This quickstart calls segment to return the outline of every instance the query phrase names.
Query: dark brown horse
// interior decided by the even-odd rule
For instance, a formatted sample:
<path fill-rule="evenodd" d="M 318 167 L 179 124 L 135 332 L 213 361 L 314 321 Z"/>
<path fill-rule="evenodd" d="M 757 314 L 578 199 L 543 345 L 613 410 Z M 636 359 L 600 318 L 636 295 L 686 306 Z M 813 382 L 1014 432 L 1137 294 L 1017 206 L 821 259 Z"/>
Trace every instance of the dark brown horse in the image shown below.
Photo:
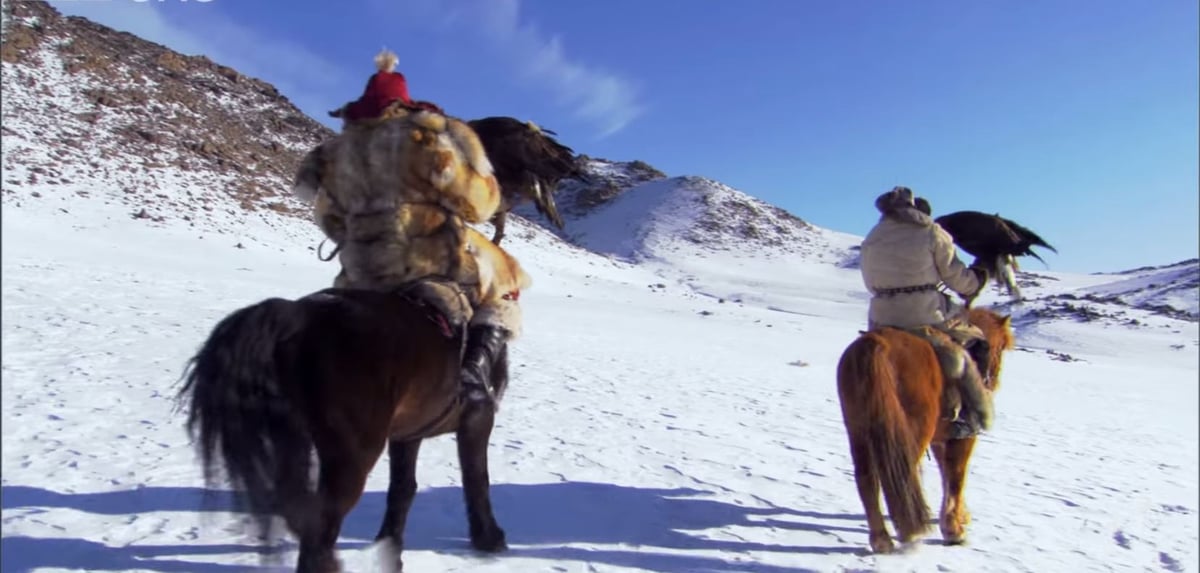
<path fill-rule="evenodd" d="M 903 330 L 886 328 L 864 333 L 847 347 L 840 359 L 837 372 L 837 386 L 859 493 L 868 521 L 870 548 L 880 554 L 895 549 L 878 502 L 881 487 L 899 541 L 912 542 L 928 530 L 930 518 L 921 485 L 919 469 L 920 457 L 931 445 L 942 476 L 943 498 L 940 514 L 940 526 L 944 541 L 950 544 L 962 543 L 970 516 L 962 499 L 967 467 L 976 439 L 947 440 L 949 424 L 940 413 L 943 377 L 935 351 L 927 340 Z M 1014 346 L 1010 318 L 979 307 L 969 311 L 969 322 L 983 330 L 990 344 L 989 377 L 992 392 L 997 388 L 1002 353 Z"/>
<path fill-rule="evenodd" d="M 188 432 L 197 439 L 207 483 L 214 484 L 218 464 L 233 484 L 239 507 L 256 516 L 263 535 L 269 536 L 272 516 L 280 516 L 299 541 L 298 572 L 339 571 L 334 547 L 344 518 L 360 497 L 369 472 L 387 446 L 390 460 L 390 479 L 385 516 L 376 540 L 390 540 L 398 569 L 406 519 L 417 488 L 414 473 L 422 439 L 455 431 L 472 546 L 490 552 L 506 550 L 505 535 L 493 516 L 489 494 L 487 448 L 495 414 L 493 406 L 460 400 L 459 370 L 461 339 L 433 319 L 427 308 L 402 294 L 328 288 L 293 301 L 274 297 L 236 311 L 221 321 L 188 366 L 180 396 L 189 402 Z M 508 381 L 506 349 L 493 370 L 492 390 L 499 401 Z M 319 472 L 315 485 L 309 481 L 314 449 Z"/>

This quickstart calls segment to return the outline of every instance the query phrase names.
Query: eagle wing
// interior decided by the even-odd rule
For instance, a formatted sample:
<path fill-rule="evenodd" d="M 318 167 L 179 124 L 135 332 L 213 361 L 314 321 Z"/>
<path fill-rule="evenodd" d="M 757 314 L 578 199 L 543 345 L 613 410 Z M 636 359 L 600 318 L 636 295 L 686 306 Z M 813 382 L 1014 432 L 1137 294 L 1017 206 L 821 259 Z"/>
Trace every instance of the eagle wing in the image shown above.
<path fill-rule="evenodd" d="M 587 178 L 574 151 L 550 136 L 553 132 L 544 130 L 529 122 L 525 122 L 509 117 L 497 116 L 468 121 L 479 137 L 492 163 L 496 178 L 507 203 L 512 206 L 525 199 L 532 200 L 539 211 L 561 229 L 564 225 L 553 198 L 553 194 L 560 180 L 566 178 Z"/>
<path fill-rule="evenodd" d="M 1058 252 L 1052 246 L 1031 230 L 997 214 L 989 214 L 976 211 L 959 211 L 938 217 L 935 221 L 951 236 L 955 244 L 964 251 L 975 256 L 974 264 L 982 264 L 999 285 L 1004 286 L 1014 301 L 1023 300 L 1015 273 L 1017 256 L 1031 256 L 1046 263 L 1031 247 L 1040 246 Z"/>
<path fill-rule="evenodd" d="M 1031 247 L 1038 246 L 1057 252 L 1057 250 L 1031 230 L 997 214 L 991 214 L 975 211 L 959 211 L 938 217 L 935 221 L 949 233 L 956 244 L 966 252 L 978 258 L 990 260 L 1002 255 L 1017 256 L 1031 256 L 1045 262 Z"/>
<path fill-rule="evenodd" d="M 1042 260 L 1036 253 L 1032 251 L 1031 247 L 1036 246 L 1045 248 L 1057 254 L 1057 250 L 1033 231 L 1011 220 L 995 215 L 1000 218 L 1019 239 L 1022 252 L 1015 254 L 1020 255 L 1029 255 Z"/>

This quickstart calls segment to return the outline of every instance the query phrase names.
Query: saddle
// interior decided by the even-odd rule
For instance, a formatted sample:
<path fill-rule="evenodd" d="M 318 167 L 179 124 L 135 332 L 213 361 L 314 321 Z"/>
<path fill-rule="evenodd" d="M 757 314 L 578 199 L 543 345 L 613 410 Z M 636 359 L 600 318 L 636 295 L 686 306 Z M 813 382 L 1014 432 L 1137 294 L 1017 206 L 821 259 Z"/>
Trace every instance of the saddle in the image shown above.
<path fill-rule="evenodd" d="M 925 326 L 906 328 L 885 326 L 859 332 L 864 334 L 873 330 L 889 328 L 916 336 L 929 343 L 934 352 L 946 383 L 943 387 L 941 409 L 945 419 L 956 420 L 964 409 L 976 412 L 984 430 L 990 427 L 993 414 L 990 396 L 995 387 L 988 373 L 989 350 L 986 342 L 981 341 L 968 348 L 965 344 L 978 339 L 968 330 L 975 327 L 968 324 L 951 322 L 941 326 Z"/>
<path fill-rule="evenodd" d="M 467 294 L 460 285 L 449 279 L 438 277 L 429 277 L 415 280 L 391 289 L 394 293 L 407 299 L 426 310 L 428 318 L 436 324 L 444 337 L 451 339 L 462 334 L 473 315 L 474 311 Z M 333 287 L 338 288 L 354 288 L 350 283 L 343 268 L 334 280 Z"/>
<path fill-rule="evenodd" d="M 929 342 L 935 352 L 946 383 L 942 397 L 942 411 L 947 419 L 957 419 L 964 408 L 974 412 L 983 429 L 988 429 L 994 416 L 990 396 L 994 388 L 988 366 L 989 354 L 986 342 L 974 338 L 971 333 L 963 331 L 964 324 L 950 324 L 941 328 L 934 326 L 923 326 L 904 330 Z M 964 344 L 972 341 L 978 341 L 970 347 Z"/>
<path fill-rule="evenodd" d="M 454 338 L 460 334 L 465 334 L 465 329 L 474 313 L 466 292 L 456 283 L 448 279 L 436 278 L 425 278 L 413 281 L 396 289 L 397 293 L 411 300 L 428 311 L 431 320 L 435 322 L 445 337 Z"/>

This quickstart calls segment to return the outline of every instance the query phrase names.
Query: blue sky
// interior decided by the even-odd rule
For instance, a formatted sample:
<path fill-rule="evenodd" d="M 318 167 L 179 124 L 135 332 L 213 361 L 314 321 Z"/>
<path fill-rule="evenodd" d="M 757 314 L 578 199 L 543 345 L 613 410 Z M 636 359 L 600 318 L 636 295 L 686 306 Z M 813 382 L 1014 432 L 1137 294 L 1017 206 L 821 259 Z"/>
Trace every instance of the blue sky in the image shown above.
<path fill-rule="evenodd" d="M 930 199 L 937 214 L 965 208 L 1001 213 L 1036 230 L 1061 251 L 1044 256 L 1054 271 L 1111 271 L 1196 257 L 1200 249 L 1199 12 L 1195 0 L 1040 0 L 1036 2 L 936 0 L 602 0 L 208 0 L 56 0 L 55 8 L 146 37 L 187 54 L 201 54 L 273 83 L 303 110 L 324 122 L 324 112 L 357 97 L 372 68 L 372 57 L 384 45 L 398 52 L 414 98 L 433 100 L 461 118 L 510 114 L 554 129 L 575 151 L 617 160 L 643 159 L 671 175 L 706 175 L 787 209 L 816 225 L 863 235 L 878 218 L 871 205 L 875 195 L 901 183 Z"/>

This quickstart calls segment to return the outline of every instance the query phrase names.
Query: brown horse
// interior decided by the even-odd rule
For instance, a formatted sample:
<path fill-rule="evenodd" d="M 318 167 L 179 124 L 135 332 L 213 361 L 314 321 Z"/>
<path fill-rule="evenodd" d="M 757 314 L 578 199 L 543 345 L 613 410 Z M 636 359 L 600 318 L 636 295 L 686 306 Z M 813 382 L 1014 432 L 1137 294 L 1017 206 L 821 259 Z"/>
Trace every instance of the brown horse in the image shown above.
<path fill-rule="evenodd" d="M 943 375 L 932 345 L 923 338 L 899 329 L 884 328 L 862 334 L 844 350 L 837 368 L 837 386 L 855 472 L 856 486 L 868 520 L 870 548 L 877 553 L 890 553 L 894 547 L 879 504 L 879 492 L 881 488 L 900 542 L 909 543 L 928 531 L 930 517 L 921 486 L 919 468 L 921 454 L 931 446 L 942 476 L 943 498 L 940 515 L 940 529 L 947 544 L 962 543 L 970 516 L 962 500 L 968 461 L 975 443 L 975 437 L 948 441 L 949 422 L 940 413 Z M 992 391 L 996 390 L 1003 352 L 1013 347 L 1011 317 L 978 308 L 969 310 L 969 322 L 982 329 L 990 345 L 989 384 Z"/>
<path fill-rule="evenodd" d="M 212 486 L 218 462 L 231 480 L 239 508 L 254 514 L 264 538 L 270 535 L 272 516 L 280 516 L 299 541 L 298 572 L 339 571 L 335 548 L 344 517 L 359 500 L 369 472 L 387 446 L 390 460 L 390 478 L 385 515 L 376 540 L 390 540 L 397 569 L 402 567 L 400 556 L 406 519 L 416 491 L 416 462 L 422 439 L 455 431 L 472 545 L 483 552 L 506 550 L 505 535 L 493 516 L 489 493 L 487 447 L 496 411 L 489 403 L 460 400 L 459 367 L 462 340 L 418 302 L 401 293 L 327 288 L 294 301 L 274 298 L 237 310 L 221 321 L 188 366 L 180 396 L 189 401 L 188 431 L 198 442 L 206 480 Z M 499 401 L 508 381 L 507 351 L 503 350 L 494 370 L 491 390 Z M 314 487 L 309 478 L 314 449 L 319 472 Z"/>

